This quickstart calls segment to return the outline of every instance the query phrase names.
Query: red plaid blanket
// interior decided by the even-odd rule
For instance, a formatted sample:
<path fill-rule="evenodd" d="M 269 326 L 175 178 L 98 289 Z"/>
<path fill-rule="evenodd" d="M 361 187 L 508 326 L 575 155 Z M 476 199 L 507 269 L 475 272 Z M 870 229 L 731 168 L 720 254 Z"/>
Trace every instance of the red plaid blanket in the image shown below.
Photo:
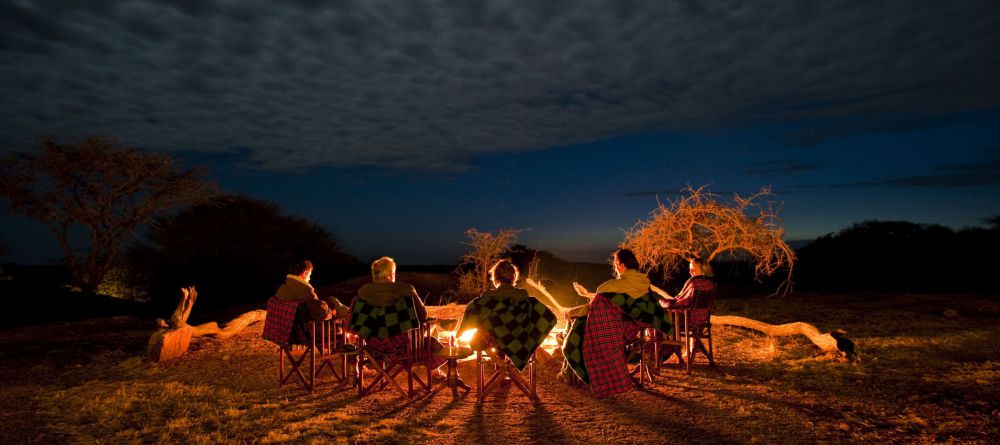
<path fill-rule="evenodd" d="M 622 310 L 599 293 L 590 304 L 587 317 L 586 329 L 583 342 L 583 355 L 591 389 L 595 397 L 601 398 L 631 390 L 634 386 L 628 372 L 625 351 L 626 343 L 638 335 L 639 325 L 627 319 Z"/>
<path fill-rule="evenodd" d="M 297 309 L 300 303 L 299 301 L 282 301 L 272 296 L 267 303 L 267 310 L 262 337 L 266 340 L 272 341 L 280 346 L 285 346 L 293 342 L 293 331 L 295 326 Z"/>
<path fill-rule="evenodd" d="M 688 321 L 692 330 L 697 330 L 709 323 L 716 296 L 717 287 L 712 280 L 702 276 L 696 276 L 691 278 L 687 281 L 674 301 L 667 305 L 667 308 L 678 309 L 691 309 L 691 315 Z"/>

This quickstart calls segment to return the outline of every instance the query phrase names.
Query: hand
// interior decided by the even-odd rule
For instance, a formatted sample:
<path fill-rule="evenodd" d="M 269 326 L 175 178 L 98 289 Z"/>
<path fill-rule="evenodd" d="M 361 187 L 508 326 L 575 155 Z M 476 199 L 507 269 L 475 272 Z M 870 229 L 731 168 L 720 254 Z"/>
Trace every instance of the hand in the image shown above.
<path fill-rule="evenodd" d="M 578 283 L 577 282 L 573 282 L 573 286 L 575 291 L 577 292 L 579 296 L 587 298 L 588 296 L 589 298 L 589 293 L 587 289 Z"/>

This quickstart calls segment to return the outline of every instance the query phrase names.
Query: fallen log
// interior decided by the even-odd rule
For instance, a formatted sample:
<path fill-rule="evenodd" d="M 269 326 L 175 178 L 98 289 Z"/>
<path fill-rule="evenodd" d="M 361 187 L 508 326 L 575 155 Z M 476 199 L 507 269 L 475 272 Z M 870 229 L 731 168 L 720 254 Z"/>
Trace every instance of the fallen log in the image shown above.
<path fill-rule="evenodd" d="M 711 323 L 714 325 L 724 325 L 741 327 L 761 332 L 769 336 L 776 337 L 799 335 L 803 335 L 818 347 L 825 352 L 838 352 L 837 342 L 831 335 L 820 333 L 816 327 L 810 324 L 802 322 L 796 322 L 779 325 L 774 325 L 751 319 L 745 317 L 733 316 L 723 316 L 711 315 Z"/>
<path fill-rule="evenodd" d="M 200 336 L 214 336 L 220 339 L 229 338 L 255 322 L 265 320 L 266 310 L 256 310 L 245 313 L 225 324 L 221 329 L 215 321 L 192 327 L 186 323 L 197 297 L 197 290 L 193 286 L 181 289 L 182 296 L 180 302 L 168 322 L 162 319 L 157 319 L 158 330 L 151 336 L 147 346 L 147 355 L 150 360 L 159 363 L 179 357 L 187 352 L 192 338 Z"/>
<path fill-rule="evenodd" d="M 263 321 L 266 317 L 266 310 L 254 310 L 242 314 L 225 324 L 221 329 L 216 322 L 210 322 L 193 327 L 192 336 L 213 336 L 219 339 L 226 339 L 238 333 L 251 324 L 258 321 Z"/>

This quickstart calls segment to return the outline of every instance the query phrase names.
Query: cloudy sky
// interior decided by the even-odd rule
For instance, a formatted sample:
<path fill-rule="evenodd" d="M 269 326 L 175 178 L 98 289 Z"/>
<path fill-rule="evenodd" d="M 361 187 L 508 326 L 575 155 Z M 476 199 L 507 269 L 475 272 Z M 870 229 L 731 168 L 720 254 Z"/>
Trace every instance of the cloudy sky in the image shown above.
<path fill-rule="evenodd" d="M 268 199 L 330 228 L 360 257 L 391 254 L 404 263 L 452 262 L 460 253 L 463 229 L 528 228 L 521 241 L 573 258 L 602 260 L 627 228 L 686 185 L 708 185 L 716 193 L 748 193 L 769 185 L 783 204 L 789 239 L 809 239 L 866 219 L 900 219 L 962 227 L 1000 212 L 1000 5 L 995 1 L 607 1 L 415 1 L 7 0 L 0 8 L 0 152 L 26 150 L 41 134 L 70 139 L 97 133 L 208 165 L 223 189 Z M 3 213 L 0 222 L 13 260 L 57 260 L 58 252 L 35 224 Z"/>

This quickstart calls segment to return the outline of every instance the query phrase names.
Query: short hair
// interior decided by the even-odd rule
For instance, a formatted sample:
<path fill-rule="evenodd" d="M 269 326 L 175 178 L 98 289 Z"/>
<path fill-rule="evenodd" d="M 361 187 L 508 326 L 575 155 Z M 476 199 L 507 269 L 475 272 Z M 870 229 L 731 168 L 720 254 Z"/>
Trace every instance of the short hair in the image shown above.
<path fill-rule="evenodd" d="M 624 248 L 618 250 L 613 253 L 614 258 L 616 259 L 628 269 L 638 270 L 640 267 L 639 261 L 638 261 L 636 256 L 631 250 Z"/>
<path fill-rule="evenodd" d="M 513 285 L 517 280 L 519 276 L 519 269 L 509 260 L 505 259 L 501 259 L 492 266 L 489 271 L 492 281 L 499 283 L 509 284 Z"/>
<path fill-rule="evenodd" d="M 300 275 L 305 272 L 314 268 L 314 267 L 311 261 L 303 259 L 298 259 L 291 262 L 289 266 L 288 271 L 290 275 Z"/>
<path fill-rule="evenodd" d="M 695 258 L 690 260 L 690 264 L 694 267 L 696 274 L 706 276 L 714 276 L 713 270 L 708 260 L 700 258 Z"/>
<path fill-rule="evenodd" d="M 371 269 L 373 279 L 390 279 L 392 274 L 396 271 L 396 264 L 393 258 L 386 256 L 384 256 L 372 262 Z"/>

